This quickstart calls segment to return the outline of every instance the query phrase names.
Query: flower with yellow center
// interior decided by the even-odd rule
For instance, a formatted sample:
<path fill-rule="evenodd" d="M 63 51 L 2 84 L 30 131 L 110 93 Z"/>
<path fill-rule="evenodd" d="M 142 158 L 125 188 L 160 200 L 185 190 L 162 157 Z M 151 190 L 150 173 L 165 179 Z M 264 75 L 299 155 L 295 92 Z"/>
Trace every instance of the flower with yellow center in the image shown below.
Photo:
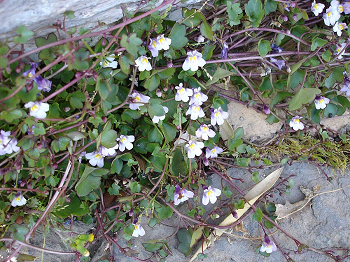
<path fill-rule="evenodd" d="M 131 150 L 133 147 L 132 141 L 133 142 L 135 141 L 135 137 L 132 135 L 128 136 L 124 135 L 120 135 L 120 137 L 116 140 L 119 141 L 119 149 L 122 153 L 125 149 Z"/>
<path fill-rule="evenodd" d="M 49 104 L 42 102 L 29 102 L 25 104 L 25 108 L 29 108 L 29 114 L 34 117 L 37 118 L 42 118 L 40 119 L 46 118 L 46 112 L 49 111 Z"/>
<path fill-rule="evenodd" d="M 175 86 L 175 88 L 177 91 L 176 95 L 175 96 L 175 100 L 178 101 L 188 102 L 189 101 L 189 97 L 193 95 L 193 91 L 192 89 L 186 88 L 183 87 L 183 83 L 180 83 L 179 86 Z"/>
<path fill-rule="evenodd" d="M 204 140 L 208 140 L 210 136 L 210 138 L 216 137 L 214 136 L 216 135 L 215 132 L 211 129 L 210 129 L 208 125 L 204 124 L 202 124 L 195 133 L 197 138 L 200 138 Z"/>
<path fill-rule="evenodd" d="M 202 148 L 204 147 L 204 143 L 202 142 L 197 141 L 193 140 L 190 140 L 185 146 L 185 150 L 187 151 L 188 157 L 189 158 L 194 158 L 196 156 L 200 156 L 202 153 Z"/>
<path fill-rule="evenodd" d="M 138 66 L 139 71 L 146 71 L 144 70 L 148 71 L 152 70 L 152 67 L 149 61 L 147 60 L 150 59 L 146 56 L 142 56 L 140 57 L 135 60 L 136 66 L 137 68 Z"/>
<path fill-rule="evenodd" d="M 22 206 L 26 204 L 27 201 L 19 192 L 12 201 L 11 204 L 13 207 L 20 206 Z"/>
<path fill-rule="evenodd" d="M 204 190 L 202 200 L 202 204 L 204 205 L 208 205 L 210 201 L 213 205 L 217 200 L 217 197 L 221 195 L 221 190 L 210 186 L 208 188 L 204 187 Z"/>
<path fill-rule="evenodd" d="M 206 61 L 202 58 L 202 54 L 195 50 L 193 51 L 191 51 L 187 52 L 188 57 L 186 59 L 182 67 L 184 71 L 190 70 L 193 71 L 197 71 L 199 67 L 203 67 L 206 63 Z"/>

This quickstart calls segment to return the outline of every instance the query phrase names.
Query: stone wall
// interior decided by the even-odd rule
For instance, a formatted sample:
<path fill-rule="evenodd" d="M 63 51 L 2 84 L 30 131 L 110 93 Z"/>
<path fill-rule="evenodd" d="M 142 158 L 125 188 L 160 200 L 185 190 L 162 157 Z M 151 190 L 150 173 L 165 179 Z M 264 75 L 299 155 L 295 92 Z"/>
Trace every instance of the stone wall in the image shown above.
<path fill-rule="evenodd" d="M 0 1 L 0 41 L 16 35 L 16 29 L 21 25 L 25 25 L 28 29 L 33 30 L 54 25 L 58 19 L 62 21 L 64 11 L 75 11 L 75 18 L 66 20 L 66 28 L 78 27 L 82 27 L 86 29 L 94 28 L 98 23 L 98 21 L 105 23 L 107 27 L 122 18 L 122 7 L 129 11 L 134 11 L 143 3 L 140 10 L 145 11 L 150 9 L 151 5 L 149 0 L 93 0 L 91 1 L 81 0 L 4 0 Z M 198 4 L 204 0 L 185 0 L 174 8 L 173 11 L 180 12 L 179 6 L 186 6 Z M 46 34 L 53 30 L 48 29 L 38 35 Z M 158 1 L 156 5 L 157 6 L 163 1 Z"/>

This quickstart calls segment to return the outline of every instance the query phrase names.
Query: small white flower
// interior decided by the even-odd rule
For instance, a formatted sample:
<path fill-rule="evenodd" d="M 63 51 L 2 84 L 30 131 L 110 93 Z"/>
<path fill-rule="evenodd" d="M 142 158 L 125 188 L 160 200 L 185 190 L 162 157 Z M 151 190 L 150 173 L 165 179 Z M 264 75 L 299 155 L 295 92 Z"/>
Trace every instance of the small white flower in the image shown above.
<path fill-rule="evenodd" d="M 139 78 L 135 77 L 134 84 L 137 88 L 138 86 L 138 79 Z M 132 81 L 133 81 L 133 75 L 130 75 L 130 76 L 129 80 Z"/>
<path fill-rule="evenodd" d="M 210 136 L 210 138 L 211 138 L 215 137 L 216 133 L 211 129 L 210 129 L 208 125 L 204 124 L 202 124 L 195 133 L 197 138 L 200 138 L 204 140 L 208 140 Z"/>
<path fill-rule="evenodd" d="M 304 128 L 304 124 L 301 122 L 300 121 L 301 117 L 297 116 L 296 116 L 291 119 L 289 124 L 291 128 L 292 127 L 295 131 L 299 130 L 303 130 Z"/>
<path fill-rule="evenodd" d="M 206 158 L 214 158 L 218 156 L 218 154 L 222 153 L 223 151 L 223 149 L 219 147 L 215 146 L 214 145 L 213 149 L 210 149 L 208 146 L 206 149 Z"/>
<path fill-rule="evenodd" d="M 322 96 L 316 96 L 315 101 L 314 99 L 315 106 L 317 110 L 326 108 L 327 105 L 330 101 L 331 100 L 327 98 Z"/>
<path fill-rule="evenodd" d="M 113 69 L 117 68 L 118 64 L 118 63 L 119 62 L 115 61 L 115 57 L 113 56 L 107 56 L 109 57 L 105 57 L 99 64 L 104 68 L 115 68 Z"/>
<path fill-rule="evenodd" d="M 42 102 L 29 102 L 25 104 L 25 108 L 30 108 L 29 112 L 30 116 L 32 116 L 36 118 L 45 118 L 46 116 L 46 112 L 49 111 L 49 104 Z"/>
<path fill-rule="evenodd" d="M 14 136 L 14 138 L 10 138 L 11 132 L 9 131 L 6 132 L 2 130 L 0 130 L 0 155 L 10 154 L 14 152 L 16 152 L 20 150 L 20 147 L 17 146 L 17 140 Z"/>
<path fill-rule="evenodd" d="M 101 147 L 99 151 L 94 151 L 85 155 L 86 158 L 89 159 L 89 163 L 93 166 L 97 166 L 96 165 L 101 168 L 104 166 L 104 155 L 102 153 L 102 149 Z"/>
<path fill-rule="evenodd" d="M 229 117 L 228 112 L 223 111 L 220 106 L 219 108 L 212 110 L 211 117 L 211 124 L 214 125 L 217 123 L 219 125 L 221 125 L 225 122 L 223 121 Z"/>
<path fill-rule="evenodd" d="M 271 241 L 267 235 L 265 235 L 264 240 L 260 249 L 260 252 L 265 252 L 270 254 L 271 253 L 277 250 L 277 248 L 274 242 L 272 240 Z"/>
<path fill-rule="evenodd" d="M 337 10 L 338 13 L 339 11 L 339 14 L 343 12 L 344 10 L 343 5 L 340 4 L 338 0 L 332 0 L 331 5 L 331 7 Z"/>
<path fill-rule="evenodd" d="M 207 101 L 208 98 L 209 97 L 201 92 L 200 93 L 201 89 L 199 86 L 199 88 L 195 88 L 193 91 L 193 95 L 190 100 L 189 104 L 191 105 L 192 104 L 202 105 L 203 102 Z"/>
<path fill-rule="evenodd" d="M 196 156 L 200 156 L 202 153 L 202 148 L 204 147 L 204 143 L 203 142 L 199 142 L 194 140 L 190 140 L 185 146 L 185 148 L 186 152 L 187 150 L 188 158 L 194 158 Z"/>
<path fill-rule="evenodd" d="M 153 116 L 152 121 L 155 123 L 159 123 L 160 120 L 164 120 L 165 119 L 165 115 L 161 116 Z M 164 112 L 167 113 L 168 113 L 168 108 L 164 106 L 163 105 Z"/>
<path fill-rule="evenodd" d="M 208 205 L 209 201 L 213 204 L 217 201 L 217 197 L 221 195 L 221 190 L 210 186 L 208 188 L 204 189 L 202 200 L 202 204 L 204 205 Z"/>
<path fill-rule="evenodd" d="M 112 156 L 116 155 L 116 150 L 117 150 L 119 146 L 117 142 L 116 145 L 114 147 L 108 148 L 107 148 L 103 146 L 101 146 L 101 152 L 103 156 Z"/>
<path fill-rule="evenodd" d="M 150 42 L 149 43 L 148 48 L 151 52 L 153 57 L 157 57 L 158 55 L 157 40 L 155 39 L 150 38 Z"/>
<path fill-rule="evenodd" d="M 193 95 L 193 90 L 188 88 L 184 88 L 182 83 L 180 83 L 178 87 L 177 85 L 175 88 L 177 91 L 176 95 L 175 96 L 175 100 L 178 101 L 188 102 L 189 101 L 189 97 Z"/>
<path fill-rule="evenodd" d="M 27 201 L 19 192 L 12 201 L 11 204 L 13 207 L 20 206 L 22 206 L 26 204 Z"/>
<path fill-rule="evenodd" d="M 162 34 L 157 37 L 157 43 L 156 48 L 159 50 L 168 50 L 171 43 L 171 39 L 170 38 L 166 38 L 165 39 L 164 34 Z"/>
<path fill-rule="evenodd" d="M 143 71 L 147 70 L 148 71 L 152 70 L 152 67 L 149 61 L 147 60 L 150 59 L 146 56 L 143 56 L 139 57 L 139 58 L 135 60 L 136 66 L 138 67 L 139 71 Z"/>
<path fill-rule="evenodd" d="M 149 102 L 150 97 L 148 96 L 146 96 L 135 91 L 134 91 L 132 95 L 130 95 L 131 99 L 131 102 L 129 104 L 129 108 L 133 110 L 140 110 L 140 106 L 143 106 L 144 104 Z"/>
<path fill-rule="evenodd" d="M 338 9 L 332 6 L 327 9 L 325 14 L 323 14 L 323 18 L 326 25 L 329 26 L 333 25 L 338 21 L 340 17 L 340 13 L 339 13 Z"/>
<path fill-rule="evenodd" d="M 190 119 L 195 120 L 199 118 L 197 117 L 204 117 L 205 115 L 204 111 L 203 110 L 199 105 L 193 104 L 191 104 L 187 112 L 186 111 L 186 115 L 191 115 Z"/>
<path fill-rule="evenodd" d="M 137 219 L 133 222 L 134 230 L 132 234 L 133 238 L 134 237 L 144 236 L 145 235 L 145 231 L 140 223 L 140 221 L 139 223 Z"/>
<path fill-rule="evenodd" d="M 135 141 L 135 137 L 132 135 L 128 136 L 122 135 L 121 134 L 119 138 L 117 138 L 117 141 L 119 141 L 119 149 L 122 153 L 125 149 L 131 150 L 133 147 L 132 141 L 133 142 Z"/>
<path fill-rule="evenodd" d="M 311 7 L 311 11 L 313 12 L 315 16 L 317 16 L 321 13 L 322 13 L 325 6 L 324 4 L 320 3 L 316 3 L 316 1 L 314 0 Z"/>
<path fill-rule="evenodd" d="M 338 36 L 341 36 L 342 34 L 342 30 L 347 29 L 347 27 L 346 23 L 339 23 L 337 21 L 333 28 L 333 30 L 336 34 L 337 33 Z"/>
<path fill-rule="evenodd" d="M 343 57 L 344 52 L 345 54 L 345 49 L 346 43 L 342 43 L 342 44 L 337 46 L 336 53 L 338 59 L 342 59 Z"/>
<path fill-rule="evenodd" d="M 180 186 L 176 185 L 175 188 L 174 201 L 174 205 L 178 205 L 183 202 L 189 199 L 194 197 L 194 193 L 185 189 L 181 190 Z"/>
<path fill-rule="evenodd" d="M 192 71 L 197 71 L 198 69 L 198 67 L 203 67 L 206 63 L 206 61 L 202 58 L 202 54 L 195 50 L 193 51 L 188 51 L 187 54 L 188 56 L 184 62 L 183 66 L 182 67 L 184 71 L 186 71 L 190 69 Z"/>
<path fill-rule="evenodd" d="M 198 42 L 196 43 L 202 43 L 206 40 L 205 39 L 202 35 L 198 35 L 200 36 L 194 38 L 195 40 L 196 41 Z"/>

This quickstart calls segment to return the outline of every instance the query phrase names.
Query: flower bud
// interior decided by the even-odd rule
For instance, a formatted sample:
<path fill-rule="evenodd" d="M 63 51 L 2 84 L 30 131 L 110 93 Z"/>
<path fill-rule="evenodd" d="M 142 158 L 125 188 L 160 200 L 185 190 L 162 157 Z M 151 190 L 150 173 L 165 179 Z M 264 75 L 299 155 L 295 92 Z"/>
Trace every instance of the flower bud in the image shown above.
<path fill-rule="evenodd" d="M 287 22 L 288 21 L 288 17 L 285 15 L 281 15 L 280 17 L 282 21 Z"/>
<path fill-rule="evenodd" d="M 106 46 L 106 42 L 107 43 L 105 38 L 103 38 L 101 42 L 102 47 L 103 46 Z"/>

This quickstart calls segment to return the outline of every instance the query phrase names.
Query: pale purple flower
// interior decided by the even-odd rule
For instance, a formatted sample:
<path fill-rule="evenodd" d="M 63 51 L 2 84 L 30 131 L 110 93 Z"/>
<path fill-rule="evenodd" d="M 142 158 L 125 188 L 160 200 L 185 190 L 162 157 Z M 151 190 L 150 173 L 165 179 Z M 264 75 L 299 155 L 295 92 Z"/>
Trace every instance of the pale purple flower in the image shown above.
<path fill-rule="evenodd" d="M 289 7 L 291 7 L 290 3 L 283 3 L 283 7 L 285 11 L 286 9 L 286 11 L 290 12 L 290 11 Z"/>
<path fill-rule="evenodd" d="M 315 106 L 317 110 L 321 109 L 325 109 L 327 105 L 330 101 L 331 100 L 327 98 L 322 96 L 316 96 L 315 101 L 314 99 Z"/>
<path fill-rule="evenodd" d="M 204 117 L 205 115 L 205 114 L 203 110 L 199 105 L 193 104 L 191 106 L 190 104 L 188 111 L 187 110 L 186 115 L 191 115 L 190 119 L 195 120 L 199 118 L 197 117 Z"/>
<path fill-rule="evenodd" d="M 347 23 L 341 23 L 335 22 L 337 23 L 333 26 L 333 30 L 336 34 L 337 33 L 338 36 L 341 36 L 342 34 L 342 30 L 346 29 L 348 28 L 346 24 Z"/>
<path fill-rule="evenodd" d="M 315 16 L 317 16 L 321 13 L 322 13 L 325 6 L 324 4 L 320 3 L 316 3 L 316 1 L 314 0 L 311 7 L 311 11 L 313 12 Z"/>
<path fill-rule="evenodd" d="M 338 10 L 338 6 L 332 6 L 327 9 L 326 8 L 326 13 L 323 14 L 324 23 L 328 26 L 333 26 L 340 18 L 340 14 Z"/>
<path fill-rule="evenodd" d="M 151 52 L 153 57 L 157 57 L 159 53 L 158 54 L 157 44 L 157 40 L 155 39 L 150 38 L 150 42 L 149 43 L 148 48 Z"/>
<path fill-rule="evenodd" d="M 282 70 L 283 67 L 285 67 L 285 61 L 283 59 L 281 60 L 276 59 L 272 57 L 270 57 L 270 61 L 280 69 L 278 70 Z"/>
<path fill-rule="evenodd" d="M 5 132 L 7 131 L 0 130 L 0 155 L 11 154 L 11 153 L 16 152 L 20 150 L 20 147 L 17 146 L 17 140 L 14 136 L 14 138 L 10 138 L 11 132 L 9 131 Z"/>
<path fill-rule="evenodd" d="M 119 149 L 122 153 L 125 149 L 131 150 L 133 147 L 132 141 L 133 142 L 135 141 L 135 137 L 132 135 L 129 136 L 121 135 L 120 136 L 117 140 L 119 143 Z"/>
<path fill-rule="evenodd" d="M 149 61 L 148 60 L 149 58 L 148 57 L 143 55 L 143 56 L 140 57 L 135 60 L 136 66 L 137 68 L 138 66 L 139 71 L 143 71 L 147 70 L 148 71 L 152 70 L 152 67 Z"/>
<path fill-rule="evenodd" d="M 202 204 L 204 205 L 208 205 L 209 201 L 213 204 L 217 201 L 217 197 L 221 195 L 221 190 L 210 186 L 208 187 L 204 187 L 204 190 L 202 200 Z"/>
<path fill-rule="evenodd" d="M 201 88 L 200 87 L 193 89 L 193 95 L 190 100 L 189 104 L 191 105 L 192 104 L 202 105 L 203 102 L 207 101 L 208 97 L 207 95 L 206 95 L 201 92 Z"/>
<path fill-rule="evenodd" d="M 271 112 L 270 107 L 269 109 L 269 105 L 268 107 L 265 103 L 263 106 L 263 110 L 265 114 L 269 115 Z"/>
<path fill-rule="evenodd" d="M 215 137 L 216 133 L 211 129 L 210 129 L 208 125 L 204 124 L 202 124 L 195 133 L 197 138 L 200 138 L 204 140 L 208 140 L 210 136 L 210 138 L 211 138 Z"/>
<path fill-rule="evenodd" d="M 115 56 L 108 56 L 104 58 L 99 64 L 104 68 L 113 68 L 113 69 L 117 68 L 118 64 L 117 60 L 116 62 L 115 60 Z"/>
<path fill-rule="evenodd" d="M 129 108 L 133 110 L 140 110 L 140 106 L 143 106 L 144 104 L 149 102 L 150 97 L 148 96 L 146 96 L 135 91 L 130 96 L 131 98 L 131 102 L 129 104 Z"/>
<path fill-rule="evenodd" d="M 223 46 L 220 57 L 222 59 L 227 59 L 228 51 L 228 46 L 226 42 L 225 43 L 224 41 Z"/>
<path fill-rule="evenodd" d="M 13 199 L 11 203 L 12 206 L 14 207 L 18 206 L 22 206 L 26 204 L 27 200 L 22 196 L 20 192 L 19 191 Z"/>
<path fill-rule="evenodd" d="M 202 43 L 206 40 L 205 39 L 202 35 L 198 35 L 200 36 L 194 38 L 194 40 L 198 43 Z"/>
<path fill-rule="evenodd" d="M 213 149 L 210 149 L 208 146 L 206 149 L 206 158 L 214 158 L 218 156 L 218 154 L 222 153 L 223 151 L 223 149 L 217 146 L 214 146 Z"/>
<path fill-rule="evenodd" d="M 178 205 L 183 202 L 189 199 L 194 197 L 194 193 L 185 189 L 183 189 L 181 190 L 180 186 L 176 185 L 175 188 L 174 201 L 174 205 Z"/>
<path fill-rule="evenodd" d="M 342 92 L 346 92 L 346 95 L 349 96 L 350 96 L 350 80 L 345 72 L 343 74 L 344 76 L 343 85 L 340 91 Z"/>
<path fill-rule="evenodd" d="M 38 90 L 43 90 L 41 91 L 49 92 L 51 89 L 52 82 L 48 80 L 43 78 L 43 77 L 39 75 L 40 76 L 35 77 L 34 80 L 37 85 Z"/>
<path fill-rule="evenodd" d="M 103 156 L 115 156 L 116 154 L 116 150 L 117 150 L 119 146 L 117 142 L 116 145 L 110 148 L 107 148 L 103 146 L 101 146 L 101 152 Z"/>
<path fill-rule="evenodd" d="M 270 254 L 271 253 L 278 250 L 277 249 L 277 248 L 274 242 L 272 240 L 271 241 L 267 235 L 265 235 L 262 245 L 260 249 L 260 252 L 265 252 Z"/>
<path fill-rule="evenodd" d="M 165 119 L 165 115 L 161 116 L 153 116 L 152 120 L 154 124 L 155 123 L 159 123 L 160 120 L 164 120 Z M 163 106 L 164 112 L 167 113 L 168 113 L 168 108 L 165 106 Z"/>
<path fill-rule="evenodd" d="M 139 219 L 135 219 L 133 223 L 132 223 L 134 227 L 134 229 L 132 235 L 134 237 L 144 236 L 145 235 L 145 231 L 142 226 L 138 220 Z"/>
<path fill-rule="evenodd" d="M 223 121 L 229 117 L 228 112 L 223 111 L 221 108 L 222 107 L 220 107 L 216 109 L 212 109 L 211 118 L 211 123 L 214 127 L 215 124 L 221 125 L 225 122 Z"/>
<path fill-rule="evenodd" d="M 42 102 L 29 102 L 25 104 L 25 108 L 30 108 L 29 110 L 29 114 L 34 117 L 37 118 L 46 118 L 46 112 L 49 111 L 49 104 Z"/>
<path fill-rule="evenodd" d="M 342 44 L 337 46 L 336 53 L 338 59 L 342 59 L 343 57 L 344 52 L 345 54 L 345 49 L 346 43 L 342 43 Z"/>
<path fill-rule="evenodd" d="M 187 152 L 188 158 L 194 158 L 196 156 L 200 156 L 202 153 L 202 148 L 204 147 L 204 143 L 202 142 L 197 141 L 193 140 L 189 140 L 187 144 L 185 145 L 185 149 Z"/>
<path fill-rule="evenodd" d="M 182 67 L 184 71 L 186 71 L 190 69 L 192 71 L 197 71 L 198 69 L 198 67 L 203 67 L 206 63 L 206 61 L 202 58 L 202 54 L 195 50 L 193 51 L 188 51 L 187 54 L 188 56 L 184 62 Z"/>
<path fill-rule="evenodd" d="M 89 159 L 89 163 L 93 166 L 97 166 L 96 165 L 101 168 L 104 166 L 104 155 L 102 153 L 102 149 L 101 147 L 98 151 L 94 151 L 90 153 L 86 153 L 85 157 L 88 159 Z"/>
<path fill-rule="evenodd" d="M 176 95 L 175 96 L 175 100 L 178 101 L 188 102 L 189 101 L 189 97 L 193 95 L 193 90 L 188 88 L 184 88 L 182 83 L 180 83 L 179 86 L 175 86 L 175 88 L 177 91 Z"/>
<path fill-rule="evenodd" d="M 342 3 L 343 10 L 345 14 L 349 14 L 350 12 L 350 2 L 348 1 L 346 1 Z"/>
<path fill-rule="evenodd" d="M 284 50 L 282 48 L 278 46 L 274 43 L 271 45 L 271 49 L 273 54 L 278 53 L 280 53 Z"/>
<path fill-rule="evenodd" d="M 157 49 L 160 50 L 168 50 L 171 43 L 171 39 L 169 38 L 164 37 L 164 34 L 160 34 L 162 35 L 157 36 Z"/>
<path fill-rule="evenodd" d="M 21 75 L 26 76 L 29 78 L 32 78 L 35 74 L 36 69 L 39 64 L 40 63 L 30 63 L 31 66 L 29 70 L 28 70 Z"/>
<path fill-rule="evenodd" d="M 291 128 L 292 127 L 295 131 L 299 130 L 303 130 L 304 129 L 304 125 L 301 121 L 300 123 L 300 119 L 303 117 L 296 116 L 291 119 L 289 124 Z"/>

